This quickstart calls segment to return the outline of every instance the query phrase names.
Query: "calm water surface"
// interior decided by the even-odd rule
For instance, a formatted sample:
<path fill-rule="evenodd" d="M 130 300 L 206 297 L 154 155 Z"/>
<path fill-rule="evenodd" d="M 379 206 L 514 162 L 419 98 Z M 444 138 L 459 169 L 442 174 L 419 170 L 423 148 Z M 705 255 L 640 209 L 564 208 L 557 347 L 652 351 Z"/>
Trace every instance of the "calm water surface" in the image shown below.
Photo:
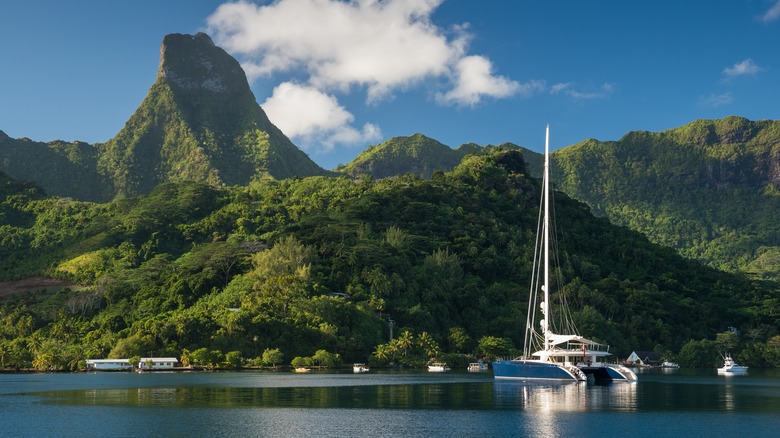
<path fill-rule="evenodd" d="M 589 383 L 551 385 L 495 381 L 491 374 L 375 372 L 366 374 L 326 373 L 297 374 L 288 372 L 162 373 L 132 374 L 128 373 L 0 375 L 0 436 L 17 437 L 73 436 L 194 437 L 274 436 L 376 437 L 387 436 L 419 437 L 530 436 L 544 437 L 617 436 L 776 436 L 780 430 L 780 370 L 751 370 L 747 376 L 719 377 L 714 370 L 676 370 L 670 374 L 656 370 L 640 374 L 640 382 L 603 385 Z"/>

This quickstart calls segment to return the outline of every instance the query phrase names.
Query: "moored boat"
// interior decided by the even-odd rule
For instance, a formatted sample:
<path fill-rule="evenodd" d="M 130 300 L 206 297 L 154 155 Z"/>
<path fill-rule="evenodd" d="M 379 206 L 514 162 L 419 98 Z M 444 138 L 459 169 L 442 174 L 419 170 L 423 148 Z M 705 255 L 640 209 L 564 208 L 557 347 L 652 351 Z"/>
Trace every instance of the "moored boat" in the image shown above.
<path fill-rule="evenodd" d="M 447 366 L 447 364 L 446 363 L 436 362 L 437 363 L 432 363 L 428 365 L 428 371 L 431 372 L 442 372 L 449 371 L 451 368 Z"/>
<path fill-rule="evenodd" d="M 369 371 L 369 367 L 362 363 L 356 363 L 354 364 L 353 365 L 353 372 L 356 373 L 362 373 L 367 372 Z"/>
<path fill-rule="evenodd" d="M 559 321 L 553 322 L 553 315 L 550 305 L 551 282 L 550 278 L 551 214 L 550 195 L 552 191 L 549 166 L 549 124 L 546 130 L 544 164 L 542 183 L 542 194 L 540 204 L 540 218 L 531 288 L 529 298 L 523 356 L 513 359 L 501 359 L 493 362 L 494 378 L 499 379 L 569 381 L 585 381 L 590 374 L 595 380 L 636 381 L 637 377 L 634 372 L 622 365 L 605 363 L 604 358 L 611 355 L 608 346 L 585 338 L 579 335 L 564 304 L 558 314 Z M 560 334 L 555 331 L 560 331 L 569 334 Z M 536 315 L 539 308 L 540 315 Z"/>
<path fill-rule="evenodd" d="M 739 365 L 732 359 L 731 355 L 727 353 L 724 357 L 724 365 L 718 369 L 718 374 L 723 375 L 729 375 L 746 374 L 748 370 L 748 367 Z"/>
<path fill-rule="evenodd" d="M 488 364 L 481 361 L 479 361 L 475 363 L 469 363 L 467 370 L 469 372 L 485 372 L 489 370 Z"/>

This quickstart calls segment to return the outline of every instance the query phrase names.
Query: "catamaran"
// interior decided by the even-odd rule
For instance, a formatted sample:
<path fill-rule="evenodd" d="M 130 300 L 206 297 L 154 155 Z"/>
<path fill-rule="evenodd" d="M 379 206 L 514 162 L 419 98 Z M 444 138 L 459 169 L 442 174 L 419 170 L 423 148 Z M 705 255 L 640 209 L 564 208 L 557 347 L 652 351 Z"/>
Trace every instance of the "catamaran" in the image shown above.
<path fill-rule="evenodd" d="M 553 327 L 550 305 L 550 225 L 550 193 L 552 189 L 550 182 L 549 157 L 549 124 L 546 130 L 544 164 L 539 227 L 534 262 L 534 268 L 528 306 L 523 355 L 515 359 L 497 360 L 493 362 L 494 378 L 499 379 L 569 381 L 585 381 L 590 374 L 596 380 L 637 381 L 637 375 L 623 365 L 604 363 L 604 358 L 610 355 L 608 346 L 585 338 L 579 335 L 565 305 L 561 306 L 559 327 Z M 536 323 L 538 307 L 541 312 L 541 319 Z M 540 290 L 542 294 L 542 301 L 538 302 Z M 554 333 L 558 330 L 568 334 Z"/>

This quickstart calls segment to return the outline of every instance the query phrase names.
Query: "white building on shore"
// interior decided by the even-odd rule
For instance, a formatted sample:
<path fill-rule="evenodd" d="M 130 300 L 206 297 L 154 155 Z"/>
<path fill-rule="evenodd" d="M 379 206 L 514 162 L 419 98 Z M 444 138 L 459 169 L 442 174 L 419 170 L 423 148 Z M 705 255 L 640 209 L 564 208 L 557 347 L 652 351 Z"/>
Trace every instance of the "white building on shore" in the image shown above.
<path fill-rule="evenodd" d="M 91 370 L 112 371 L 129 370 L 133 367 L 130 363 L 129 359 L 86 359 L 86 365 L 87 369 Z"/>
<path fill-rule="evenodd" d="M 163 370 L 174 369 L 178 363 L 178 359 L 174 357 L 161 357 L 157 358 L 152 357 L 148 358 L 141 358 L 138 364 L 138 370 Z"/>

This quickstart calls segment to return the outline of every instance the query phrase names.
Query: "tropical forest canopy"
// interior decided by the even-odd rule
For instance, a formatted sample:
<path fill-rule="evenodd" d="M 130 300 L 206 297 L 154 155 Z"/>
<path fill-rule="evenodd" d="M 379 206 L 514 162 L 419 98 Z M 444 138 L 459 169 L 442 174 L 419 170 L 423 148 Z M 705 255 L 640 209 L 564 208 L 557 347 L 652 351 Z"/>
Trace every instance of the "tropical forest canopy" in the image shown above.
<path fill-rule="evenodd" d="M 538 181 L 529 177 L 520 151 L 497 151 L 486 156 L 469 156 L 451 172 L 435 172 L 430 180 L 408 175 L 385 179 L 330 177 L 254 181 L 247 186 L 217 187 L 195 182 L 163 183 L 145 196 L 95 203 L 46 196 L 34 186 L 17 183 L 0 173 L 0 281 L 45 277 L 66 281 L 66 288 L 13 291 L 3 282 L 0 306 L 0 348 L 3 367 L 76 368 L 85 358 L 195 355 L 201 363 L 219 360 L 199 357 L 206 352 L 250 359 L 278 352 L 286 363 L 295 358 L 336 355 L 344 361 L 415 364 L 409 349 L 418 344 L 429 358 L 460 354 L 512 355 L 521 346 L 537 219 Z M 776 285 L 755 282 L 692 262 L 632 231 L 592 216 L 585 205 L 557 192 L 556 205 L 563 283 L 555 289 L 555 300 L 566 297 L 581 333 L 611 345 L 616 358 L 625 358 L 632 350 L 655 349 L 688 364 L 712 366 L 719 361 L 718 352 L 726 345 L 750 366 L 780 365 Z M 742 335 L 724 342 L 729 326 L 737 328 Z M 390 320 L 394 328 L 394 342 L 390 342 Z"/>

